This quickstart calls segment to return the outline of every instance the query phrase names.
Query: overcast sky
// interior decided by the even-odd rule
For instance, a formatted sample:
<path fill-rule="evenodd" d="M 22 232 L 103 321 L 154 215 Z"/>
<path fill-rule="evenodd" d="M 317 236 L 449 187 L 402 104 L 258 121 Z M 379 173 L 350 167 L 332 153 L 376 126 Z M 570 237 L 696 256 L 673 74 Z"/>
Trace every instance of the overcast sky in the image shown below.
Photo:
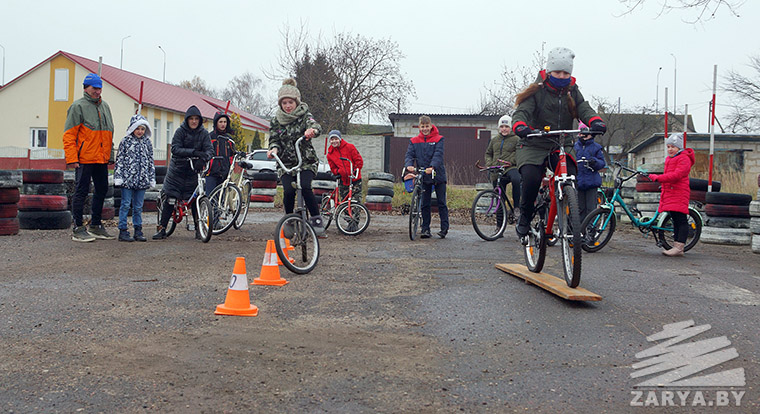
<path fill-rule="evenodd" d="M 669 107 L 673 104 L 674 65 L 677 79 L 675 98 L 681 114 L 687 103 L 700 132 L 708 132 L 708 104 L 712 91 L 713 65 L 718 64 L 718 78 L 733 68 L 750 76 L 748 56 L 760 54 L 757 25 L 760 21 L 760 1 L 746 2 L 739 10 L 740 17 L 732 16 L 727 9 L 719 9 L 715 18 L 696 25 L 683 22 L 694 17 L 694 11 L 674 11 L 658 17 L 660 0 L 647 0 L 644 8 L 623 16 L 624 7 L 614 0 L 537 1 L 533 0 L 487 1 L 408 1 L 387 0 L 374 2 L 330 0 L 310 1 L 169 1 L 117 1 L 3 0 L 0 4 L 0 45 L 5 46 L 5 83 L 60 50 L 119 66 L 122 38 L 132 36 L 123 41 L 123 69 L 161 80 L 164 56 L 158 45 L 166 51 L 166 80 L 177 83 L 197 75 L 216 88 L 223 88 L 230 78 L 248 71 L 264 79 L 263 71 L 276 63 L 284 25 L 299 26 L 301 21 L 307 23 L 310 33 L 329 37 L 334 33 L 347 31 L 378 39 L 391 38 L 405 55 L 401 69 L 414 84 L 417 95 L 407 112 L 444 113 L 468 113 L 476 109 L 484 86 L 498 80 L 503 66 L 530 65 L 533 52 L 564 45 L 577 53 L 573 72 L 587 100 L 594 96 L 622 102 L 623 109 L 655 103 L 658 69 L 663 67 L 659 75 L 660 108 L 664 107 L 664 87 L 669 87 Z M 725 96 L 718 95 L 717 116 L 728 113 Z M 273 97 L 280 83 L 266 80 L 267 94 Z"/>

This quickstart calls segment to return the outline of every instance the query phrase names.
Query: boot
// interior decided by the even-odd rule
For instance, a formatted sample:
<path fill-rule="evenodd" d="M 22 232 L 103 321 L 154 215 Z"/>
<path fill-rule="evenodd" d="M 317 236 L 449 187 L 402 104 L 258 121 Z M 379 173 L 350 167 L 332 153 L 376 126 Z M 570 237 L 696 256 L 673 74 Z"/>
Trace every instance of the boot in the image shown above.
<path fill-rule="evenodd" d="M 166 231 L 164 227 L 159 225 L 158 227 L 157 225 L 157 233 L 155 233 L 152 237 L 153 240 L 160 240 L 165 239 L 167 238 Z"/>
<path fill-rule="evenodd" d="M 134 240 L 130 235 L 127 229 L 119 229 L 119 233 L 118 238 L 119 241 L 128 242 L 133 242 Z"/>
<path fill-rule="evenodd" d="M 134 235 L 133 237 L 135 241 L 145 242 L 147 239 L 144 235 L 142 231 L 142 226 L 135 226 L 134 229 Z"/>
<path fill-rule="evenodd" d="M 663 251 L 662 254 L 670 257 L 683 256 L 684 254 L 684 249 L 685 243 L 675 242 L 672 248 L 668 250 Z"/>
<path fill-rule="evenodd" d="M 194 222 L 195 234 L 195 239 L 197 240 L 201 240 L 201 237 L 198 222 Z"/>
<path fill-rule="evenodd" d="M 326 238 L 326 231 L 324 225 L 324 220 L 322 216 L 318 215 L 319 216 L 311 217 L 309 220 L 314 230 L 317 237 L 322 238 Z"/>

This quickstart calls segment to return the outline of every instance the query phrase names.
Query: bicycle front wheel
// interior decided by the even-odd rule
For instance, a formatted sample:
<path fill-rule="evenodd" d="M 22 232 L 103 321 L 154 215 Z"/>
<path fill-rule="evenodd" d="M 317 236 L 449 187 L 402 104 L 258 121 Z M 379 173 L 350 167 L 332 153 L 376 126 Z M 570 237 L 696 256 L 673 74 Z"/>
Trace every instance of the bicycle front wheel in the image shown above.
<path fill-rule="evenodd" d="M 157 224 L 160 225 L 162 219 L 163 211 L 163 207 L 165 204 L 168 197 L 162 190 L 159 195 L 157 203 L 157 209 L 158 207 L 157 216 Z M 165 230 L 167 238 L 174 232 L 177 223 L 174 220 L 174 216 L 170 217 L 167 224 L 167 228 Z M 175 204 L 175 210 L 177 208 Z"/>
<path fill-rule="evenodd" d="M 324 225 L 326 231 L 329 226 L 333 217 L 333 211 L 335 211 L 335 200 L 332 192 L 324 195 L 321 202 L 320 209 L 321 214 L 324 220 Z"/>
<path fill-rule="evenodd" d="M 211 203 L 207 197 L 204 196 L 198 199 L 198 231 L 202 242 L 207 243 L 211 239 L 212 233 L 211 229 L 212 223 L 212 207 Z"/>
<path fill-rule="evenodd" d="M 580 282 L 581 272 L 581 258 L 582 250 L 581 227 L 576 189 L 568 184 L 563 187 L 563 198 L 558 201 L 557 218 L 559 230 L 558 240 L 561 247 L 563 270 L 566 283 L 569 287 L 574 288 L 578 286 Z"/>
<path fill-rule="evenodd" d="M 306 274 L 313 270 L 317 264 L 319 257 L 319 241 L 311 225 L 298 214 L 293 213 L 284 216 L 278 223 L 275 231 L 276 249 L 277 254 L 283 265 L 291 271 L 298 274 Z"/>
<path fill-rule="evenodd" d="M 240 212 L 242 204 L 242 197 L 240 189 L 234 184 L 230 183 L 225 184 L 223 183 L 215 188 L 208 197 L 211 203 L 213 215 L 212 218 L 212 234 L 217 235 L 224 233 L 234 224 Z"/>
<path fill-rule="evenodd" d="M 508 219 L 508 215 L 506 205 L 501 199 L 500 195 L 495 190 L 484 190 L 477 194 L 473 202 L 471 210 L 471 219 L 474 230 L 481 238 L 487 241 L 493 241 L 501 237 L 505 230 Z"/>
<path fill-rule="evenodd" d="M 583 250 L 590 252 L 596 252 L 602 249 L 610 240 L 616 228 L 616 215 L 612 209 L 599 207 L 590 213 L 584 220 L 581 227 L 584 233 L 583 236 L 584 238 L 582 246 Z"/>
<path fill-rule="evenodd" d="M 701 236 L 701 232 L 703 224 L 702 222 L 701 215 L 696 211 L 690 208 L 688 218 L 688 231 L 684 249 L 684 251 L 688 251 L 697 244 Z M 668 214 L 663 222 L 661 227 L 668 230 L 658 230 L 658 234 L 664 248 L 667 250 L 671 249 L 675 241 L 674 238 L 674 225 L 672 217 L 669 213 L 662 213 L 664 214 Z"/>
<path fill-rule="evenodd" d="M 360 234 L 368 228 L 370 221 L 370 214 L 368 209 L 363 204 L 351 201 L 350 208 L 348 202 L 341 203 L 338 207 L 335 215 L 336 225 L 341 233 L 345 235 L 355 236 Z"/>
<path fill-rule="evenodd" d="M 245 222 L 248 213 L 250 201 L 251 185 L 250 181 L 246 181 L 242 188 L 240 189 L 241 193 L 241 202 L 240 211 L 237 217 L 234 221 L 233 225 L 235 229 L 240 229 Z"/>
<path fill-rule="evenodd" d="M 409 237 L 413 242 L 416 238 L 419 227 L 419 223 L 421 219 L 421 199 L 420 188 L 418 187 L 413 190 L 410 203 L 409 220 Z"/>

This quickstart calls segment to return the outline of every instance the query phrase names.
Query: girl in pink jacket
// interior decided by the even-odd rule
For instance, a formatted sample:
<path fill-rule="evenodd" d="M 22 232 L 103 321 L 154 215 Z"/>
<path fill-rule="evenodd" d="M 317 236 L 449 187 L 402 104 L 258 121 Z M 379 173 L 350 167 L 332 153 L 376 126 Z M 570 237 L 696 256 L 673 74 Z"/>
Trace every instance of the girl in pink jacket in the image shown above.
<path fill-rule="evenodd" d="M 667 256 L 683 256 L 685 243 L 688 233 L 688 209 L 690 196 L 689 173 L 695 161 L 694 151 L 690 148 L 684 149 L 682 134 L 674 133 L 668 137 L 666 141 L 668 157 L 666 158 L 663 175 L 649 174 L 649 178 L 661 184 L 661 194 L 658 212 L 670 212 L 674 226 L 674 244 L 672 248 L 661 252 Z"/>

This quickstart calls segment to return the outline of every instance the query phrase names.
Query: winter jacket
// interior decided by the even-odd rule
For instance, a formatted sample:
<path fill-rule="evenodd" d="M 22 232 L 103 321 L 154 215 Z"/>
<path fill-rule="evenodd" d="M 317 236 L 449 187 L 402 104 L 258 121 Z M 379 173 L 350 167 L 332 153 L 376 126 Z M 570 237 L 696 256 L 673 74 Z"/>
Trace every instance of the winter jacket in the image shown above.
<path fill-rule="evenodd" d="M 150 126 L 147 120 L 141 115 L 134 115 L 130 121 L 126 136 L 120 141 L 114 172 L 114 185 L 135 190 L 144 190 L 152 187 L 156 185 L 155 176 L 155 169 L 151 139 L 152 134 Z M 137 127 L 142 125 L 146 128 L 145 132 L 142 137 L 138 138 L 133 133 Z"/>
<path fill-rule="evenodd" d="M 499 134 L 490 141 L 485 154 L 486 166 L 497 166 L 503 164 L 498 160 L 508 161 L 513 165 L 507 170 L 510 170 L 517 167 L 516 160 L 516 151 L 519 138 L 511 133 L 506 136 Z"/>
<path fill-rule="evenodd" d="M 298 163 L 298 159 L 295 149 L 295 142 L 302 137 L 307 129 L 312 128 L 316 131 L 315 137 L 321 133 L 321 127 L 316 121 L 313 116 L 309 111 L 307 104 L 302 102 L 289 116 L 296 118 L 289 122 L 282 121 L 279 119 L 287 116 L 282 116 L 284 113 L 281 108 L 277 108 L 278 115 L 271 120 L 270 125 L 269 149 L 278 148 L 278 156 L 287 168 L 295 167 Z M 319 162 L 316 152 L 312 144 L 311 139 L 304 139 L 300 145 L 301 154 L 303 159 L 302 169 L 312 171 L 316 175 Z M 278 165 L 278 175 L 281 176 L 284 172 Z"/>
<path fill-rule="evenodd" d="M 172 139 L 171 150 L 172 157 L 164 181 L 163 190 L 167 195 L 187 200 L 196 189 L 198 177 L 186 158 L 196 157 L 195 152 L 200 152 L 201 161 L 194 161 L 194 163 L 205 162 L 211 159 L 213 155 L 213 149 L 208 133 L 200 123 L 197 128 L 191 129 L 187 122 L 190 116 L 201 116 L 200 110 L 194 105 L 187 110 L 184 121 L 176 131 Z"/>
<path fill-rule="evenodd" d="M 536 81 L 539 86 L 536 92 L 519 103 L 518 107 L 512 117 L 513 122 L 512 126 L 513 130 L 522 125 L 526 125 L 534 129 L 542 130 L 547 125 L 553 130 L 567 130 L 572 128 L 575 120 L 568 105 L 570 96 L 574 100 L 578 119 L 588 125 L 593 121 L 601 119 L 584 98 L 576 83 L 576 79 L 573 77 L 569 86 L 560 90 L 552 86 L 547 79 L 549 75 L 542 69 Z M 548 154 L 557 147 L 549 138 L 533 138 L 520 139 L 517 148 L 517 162 L 519 167 L 525 164 L 541 165 Z M 564 144 L 566 152 L 572 153 L 574 136 L 567 136 Z"/>
<path fill-rule="evenodd" d="M 421 133 L 411 139 L 405 157 L 405 166 L 415 166 L 422 168 L 433 167 L 435 170 L 435 183 L 446 183 L 446 173 L 444 163 L 444 137 L 439 134 L 437 127 L 433 124 L 430 134 L 425 136 Z M 426 175 L 424 179 L 429 180 L 429 175 Z"/>
<path fill-rule="evenodd" d="M 237 152 L 234 140 L 229 136 L 234 133 L 230 126 L 230 119 L 228 115 L 219 112 L 214 116 L 213 126 L 213 130 L 209 135 L 212 145 L 215 158 L 210 161 L 208 176 L 220 177 L 222 180 L 227 178 L 234 155 Z M 217 123 L 222 118 L 227 118 L 227 126 L 224 132 L 218 132 Z"/>
<path fill-rule="evenodd" d="M 327 157 L 328 163 L 333 174 L 340 175 L 343 185 L 349 185 L 349 178 L 351 174 L 349 168 L 352 163 L 353 171 L 360 170 L 363 166 L 363 159 L 354 145 L 341 139 L 339 146 L 337 148 L 332 146 L 329 147 Z M 352 181 L 361 181 L 361 173 L 359 171 L 356 178 Z M 341 157 L 350 160 L 350 163 L 340 159 Z"/>
<path fill-rule="evenodd" d="M 594 142 L 593 138 L 585 140 L 579 138 L 574 145 L 575 154 L 577 161 L 584 157 L 588 160 L 587 165 L 593 169 L 593 171 L 589 170 L 583 163 L 578 162 L 577 173 L 577 182 L 579 190 L 586 190 L 601 187 L 602 179 L 598 171 L 606 166 L 603 150 L 601 144 Z"/>
<path fill-rule="evenodd" d="M 68 108 L 63 137 L 63 145 L 67 164 L 75 163 L 86 164 L 106 164 L 112 160 L 113 138 L 114 125 L 109 105 L 101 99 L 94 99 L 84 92 L 84 97 L 77 100 Z"/>
<path fill-rule="evenodd" d="M 661 183 L 661 195 L 658 212 L 673 211 L 688 214 L 688 209 L 690 197 L 689 173 L 695 161 L 694 151 L 690 148 L 687 149 L 680 151 L 673 157 L 667 157 L 665 161 L 664 173 L 660 175 L 654 174 L 649 174 L 650 179 Z"/>

